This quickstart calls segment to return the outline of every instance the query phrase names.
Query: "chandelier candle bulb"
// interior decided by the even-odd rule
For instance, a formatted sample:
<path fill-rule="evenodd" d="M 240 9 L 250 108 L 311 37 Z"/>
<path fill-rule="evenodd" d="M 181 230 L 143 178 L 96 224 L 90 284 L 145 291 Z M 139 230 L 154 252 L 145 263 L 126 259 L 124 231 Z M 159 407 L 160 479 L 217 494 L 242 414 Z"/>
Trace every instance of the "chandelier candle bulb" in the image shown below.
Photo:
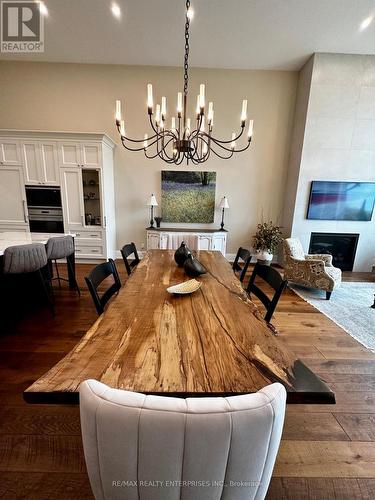
<path fill-rule="evenodd" d="M 205 86 L 204 84 L 200 84 L 200 106 L 201 110 L 203 110 L 205 105 Z"/>
<path fill-rule="evenodd" d="M 162 98 L 161 105 L 161 114 L 164 119 L 166 115 L 166 97 L 163 96 Z"/>
<path fill-rule="evenodd" d="M 253 133 L 253 128 L 254 120 L 250 120 L 249 122 L 248 133 L 248 140 L 250 141 L 252 137 Z"/>
<path fill-rule="evenodd" d="M 200 130 L 201 132 L 205 132 L 205 117 L 203 114 L 202 119 Z"/>
<path fill-rule="evenodd" d="M 242 124 L 244 124 L 246 120 L 247 116 L 247 100 L 243 100 L 242 107 L 241 120 Z"/>
<path fill-rule="evenodd" d="M 120 133 L 122 137 L 125 137 L 126 133 L 125 132 L 125 127 L 124 120 L 121 120 L 120 123 Z"/>
<path fill-rule="evenodd" d="M 145 134 L 144 136 L 144 140 L 143 145 L 145 149 L 148 147 L 148 134 Z"/>
<path fill-rule="evenodd" d="M 208 122 L 210 125 L 213 118 L 213 102 L 209 102 L 208 109 L 208 114 L 207 116 Z"/>
<path fill-rule="evenodd" d="M 160 111 L 160 105 L 158 104 L 157 103 L 156 108 L 155 120 L 157 124 L 158 126 L 161 120 Z"/>
<path fill-rule="evenodd" d="M 180 92 L 178 92 L 177 97 L 177 108 L 178 116 L 181 117 L 182 111 L 182 93 Z"/>
<path fill-rule="evenodd" d="M 121 119 L 121 102 L 120 100 L 116 100 L 116 109 L 115 114 L 116 122 L 119 123 L 120 123 Z"/>
<path fill-rule="evenodd" d="M 197 118 L 200 114 L 200 95 L 197 95 L 197 101 L 196 110 Z"/>
<path fill-rule="evenodd" d="M 153 104 L 153 91 L 152 84 L 148 84 L 147 87 L 147 93 L 148 95 L 147 100 L 147 104 L 149 112 L 151 111 L 152 114 Z"/>
<path fill-rule="evenodd" d="M 204 142 L 202 147 L 202 151 L 203 155 L 206 155 L 208 150 L 208 146 L 207 146 L 206 142 Z"/>
<path fill-rule="evenodd" d="M 175 117 L 172 117 L 171 120 L 171 129 L 173 133 L 176 133 L 176 121 Z"/>
<path fill-rule="evenodd" d="M 186 135 L 190 135 L 191 125 L 191 119 L 189 118 L 187 118 L 186 123 Z"/>
<path fill-rule="evenodd" d="M 235 131 L 234 133 L 233 131 L 232 136 L 231 148 L 233 151 L 236 145 L 236 143 L 234 139 L 235 139 L 236 135 Z"/>

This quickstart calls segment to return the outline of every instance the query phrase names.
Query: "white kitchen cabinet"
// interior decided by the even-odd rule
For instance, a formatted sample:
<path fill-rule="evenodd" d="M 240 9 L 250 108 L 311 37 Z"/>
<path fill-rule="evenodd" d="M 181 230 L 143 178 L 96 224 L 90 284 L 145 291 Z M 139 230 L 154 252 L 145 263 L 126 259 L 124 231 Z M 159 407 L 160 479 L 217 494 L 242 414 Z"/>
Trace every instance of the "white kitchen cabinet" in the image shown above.
<path fill-rule="evenodd" d="M 84 228 L 84 210 L 83 201 L 82 178 L 81 170 L 73 167 L 65 167 L 61 169 L 61 193 L 63 208 L 64 224 L 65 230 L 80 230 Z"/>
<path fill-rule="evenodd" d="M 197 240 L 197 250 L 220 251 L 224 256 L 226 255 L 227 231 L 218 231 L 209 229 L 205 230 L 201 229 L 185 231 L 183 228 L 175 228 L 171 229 L 165 228 L 155 228 L 151 229 L 147 228 L 147 250 L 156 249 L 176 249 L 179 242 L 192 236 L 195 236 Z"/>
<path fill-rule="evenodd" d="M 0 165 L 11 166 L 17 166 L 22 165 L 19 141 L 6 138 L 0 138 Z"/>
<path fill-rule="evenodd" d="M 61 167 L 80 167 L 82 164 L 82 156 L 81 145 L 79 142 L 67 141 L 59 141 L 59 162 Z"/>
<path fill-rule="evenodd" d="M 52 186 L 60 186 L 60 172 L 58 158 L 58 149 L 57 142 L 47 141 L 39 141 L 39 148 L 40 156 L 41 164 L 40 162 L 42 173 L 42 182 L 47 185 Z"/>
<path fill-rule="evenodd" d="M 89 143 L 83 143 L 81 146 L 81 150 L 82 166 L 85 167 L 97 168 L 101 167 L 102 163 L 102 157 L 101 144 Z"/>
<path fill-rule="evenodd" d="M 76 158 L 72 152 L 71 160 L 79 158 L 79 164 L 68 167 L 61 165 L 62 179 L 62 195 L 65 230 L 76 234 L 76 257 L 79 259 L 116 258 L 116 242 L 113 163 L 113 150 L 114 144 L 104 135 L 102 142 L 88 141 L 79 142 L 79 152 Z M 64 157 L 64 148 L 68 143 L 60 144 L 60 158 Z"/>
<path fill-rule="evenodd" d="M 57 151 L 57 143 L 49 141 L 22 141 L 21 146 L 25 176 L 25 181 L 27 185 L 37 185 L 60 186 L 60 176 Z"/>
<path fill-rule="evenodd" d="M 29 227 L 26 202 L 25 185 L 34 185 L 61 186 L 61 193 L 64 228 L 65 232 L 76 233 L 76 255 L 78 259 L 105 259 L 116 257 L 116 237 L 115 214 L 113 156 L 114 142 L 104 134 L 44 132 L 0 130 L 0 167 L 2 171 L 0 178 L 2 197 L 0 201 L 0 229 L 19 230 Z"/>
<path fill-rule="evenodd" d="M 23 142 L 21 148 L 22 148 L 23 162 L 24 166 L 25 182 L 28 185 L 37 185 L 41 184 L 40 165 L 40 160 L 38 152 L 38 142 Z"/>
<path fill-rule="evenodd" d="M 101 143 L 89 142 L 80 142 L 67 141 L 63 142 L 60 142 L 59 149 L 59 162 L 61 167 L 83 167 L 100 168 L 102 165 L 102 147 Z"/>
<path fill-rule="evenodd" d="M 0 230 L 21 230 L 28 227 L 28 216 L 26 202 L 25 184 L 23 174 L 23 170 L 21 166 L 15 167 L 0 165 Z"/>

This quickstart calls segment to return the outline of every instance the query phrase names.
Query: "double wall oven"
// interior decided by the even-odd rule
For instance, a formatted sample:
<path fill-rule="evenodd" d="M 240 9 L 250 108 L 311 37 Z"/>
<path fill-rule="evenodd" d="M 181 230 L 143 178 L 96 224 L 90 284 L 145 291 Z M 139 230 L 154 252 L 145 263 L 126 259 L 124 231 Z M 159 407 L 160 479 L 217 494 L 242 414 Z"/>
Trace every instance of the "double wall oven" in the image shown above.
<path fill-rule="evenodd" d="M 64 231 L 62 205 L 60 188 L 48 186 L 26 186 L 26 195 L 29 218 L 30 230 L 31 232 L 54 233 L 63 233 Z"/>

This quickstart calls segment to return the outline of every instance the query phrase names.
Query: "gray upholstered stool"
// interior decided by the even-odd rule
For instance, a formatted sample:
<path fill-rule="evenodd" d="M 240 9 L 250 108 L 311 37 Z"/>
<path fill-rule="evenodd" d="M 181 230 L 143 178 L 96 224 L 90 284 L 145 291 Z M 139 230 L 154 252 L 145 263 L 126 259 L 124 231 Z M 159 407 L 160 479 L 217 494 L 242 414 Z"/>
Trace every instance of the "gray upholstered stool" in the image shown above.
<path fill-rule="evenodd" d="M 25 245 L 13 246 L 6 248 L 4 252 L 3 265 L 3 273 L 7 275 L 16 275 L 28 273 L 35 273 L 39 276 L 42 287 L 52 313 L 54 313 L 52 290 L 50 276 L 47 265 L 47 256 L 45 246 L 40 243 L 34 243 Z M 41 271 L 46 268 L 47 275 Z"/>
<path fill-rule="evenodd" d="M 71 274 L 74 278 L 74 285 L 79 295 L 80 295 L 80 290 L 78 284 L 76 280 L 74 271 L 68 258 L 66 258 L 74 253 L 74 241 L 72 236 L 65 236 L 53 237 L 48 240 L 46 247 L 47 257 L 48 261 L 54 261 L 55 265 L 56 273 L 56 277 L 61 287 L 61 280 L 65 281 L 69 281 L 69 280 L 60 276 L 58 267 L 57 262 L 58 259 L 66 259 L 69 270 Z"/>

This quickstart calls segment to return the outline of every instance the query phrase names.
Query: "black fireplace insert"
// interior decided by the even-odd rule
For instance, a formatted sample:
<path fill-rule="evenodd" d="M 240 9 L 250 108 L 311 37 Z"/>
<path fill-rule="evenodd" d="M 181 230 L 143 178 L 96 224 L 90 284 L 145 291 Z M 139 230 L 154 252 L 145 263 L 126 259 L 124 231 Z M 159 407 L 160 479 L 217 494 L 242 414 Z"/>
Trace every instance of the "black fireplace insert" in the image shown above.
<path fill-rule="evenodd" d="M 311 235 L 309 250 L 309 254 L 329 254 L 333 256 L 333 265 L 339 268 L 343 271 L 352 271 L 359 237 L 359 234 L 337 233 L 319 233 L 313 232 Z"/>

